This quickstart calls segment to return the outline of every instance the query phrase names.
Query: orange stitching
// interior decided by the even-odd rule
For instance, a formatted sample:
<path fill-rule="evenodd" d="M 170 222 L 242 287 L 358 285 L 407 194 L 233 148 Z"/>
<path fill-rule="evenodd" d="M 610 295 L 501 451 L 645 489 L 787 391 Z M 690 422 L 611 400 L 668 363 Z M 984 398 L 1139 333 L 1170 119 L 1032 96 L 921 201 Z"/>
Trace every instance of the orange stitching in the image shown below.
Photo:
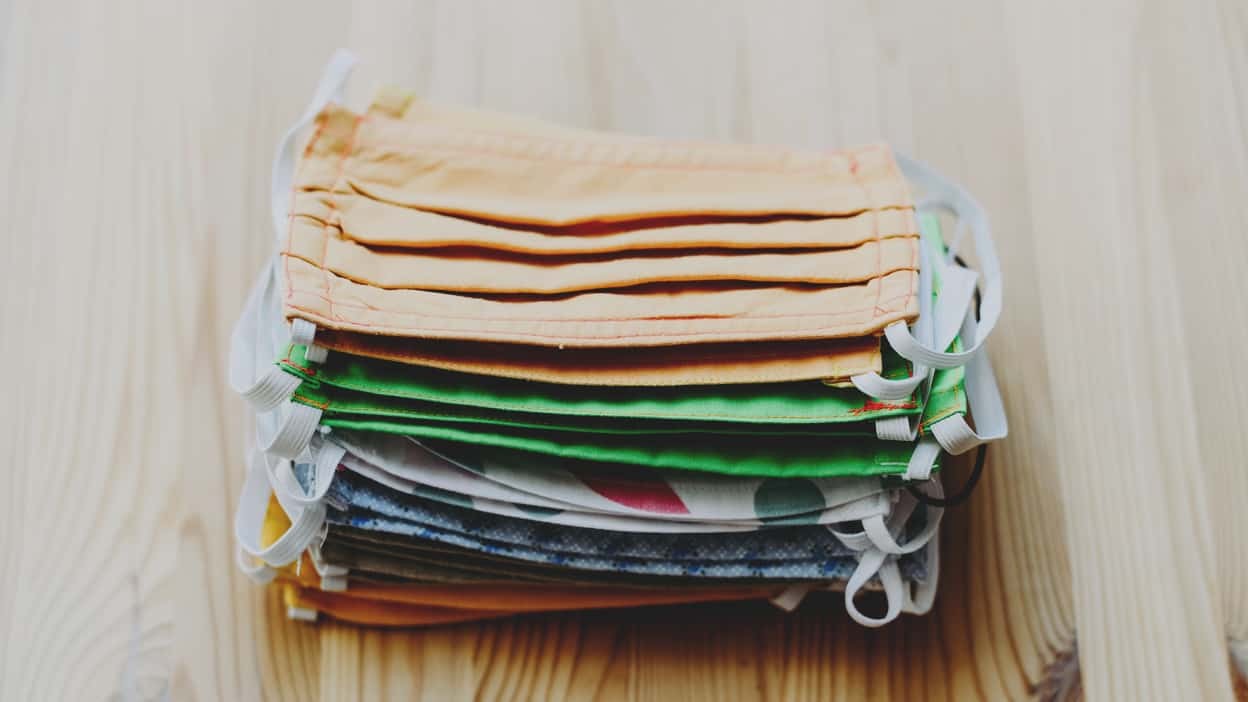
<path fill-rule="evenodd" d="M 883 265 L 882 249 L 879 245 L 880 239 L 880 231 L 878 210 L 872 208 L 873 215 L 872 224 L 874 236 L 877 246 L 876 276 L 880 276 Z M 874 205 L 872 195 L 863 181 L 859 177 L 859 165 L 856 156 L 851 156 L 853 167 L 852 171 L 857 182 L 862 191 L 864 199 L 869 205 Z M 880 300 L 881 300 L 883 284 L 881 283 L 877 288 L 876 298 L 872 308 L 872 321 L 881 315 Z"/>
<path fill-rule="evenodd" d="M 324 119 L 318 119 L 316 129 L 306 145 L 293 179 L 288 204 L 286 241 L 283 253 L 290 250 L 293 236 L 294 210 L 294 204 L 298 190 L 297 185 L 303 174 L 308 160 L 308 156 L 324 133 L 328 120 Z M 283 269 L 286 286 L 286 293 L 283 299 L 288 302 L 293 297 L 294 287 L 291 283 L 289 267 L 289 258 L 284 258 Z"/>
<path fill-rule="evenodd" d="M 620 339 L 646 337 L 699 337 L 710 340 L 722 339 L 738 330 L 726 330 L 685 332 L 671 331 L 653 331 L 623 334 L 619 333 L 608 336 L 582 336 L 572 337 L 556 334 L 545 334 L 529 331 L 492 331 L 488 332 L 489 338 L 527 338 L 556 340 L 573 338 L 580 340 Z M 340 318 L 329 319 L 310 309 L 291 304 L 290 308 L 317 319 L 324 320 L 330 324 L 335 322 L 346 323 L 336 328 L 349 330 L 353 327 L 364 328 L 368 333 L 389 332 L 400 334 L 408 332 L 424 333 L 435 332 L 450 332 L 465 333 L 463 327 L 432 327 L 427 325 L 402 327 L 361 322 Z M 842 325 L 804 329 L 796 336 L 775 331 L 759 340 L 773 340 L 811 338 L 815 335 L 838 334 L 845 336 L 871 333 L 879 327 L 865 327 L 861 330 L 847 330 Z M 791 315 L 786 318 L 803 318 L 817 315 Z M 777 316 L 757 319 L 778 319 L 787 317 Z M 422 319 L 446 319 L 426 316 Z"/>
<path fill-rule="evenodd" d="M 293 368 L 301 372 L 310 377 L 315 377 L 318 370 L 305 367 L 294 362 L 291 357 L 290 352 L 280 362 Z M 291 350 L 293 351 L 293 345 Z"/>
<path fill-rule="evenodd" d="M 632 411 L 626 416 L 647 419 L 673 420 L 722 419 L 728 418 L 741 419 L 742 423 L 768 419 L 809 420 L 796 425 L 828 423 L 836 419 L 846 419 L 877 411 L 916 409 L 917 405 L 913 402 L 897 403 L 879 402 L 868 399 L 859 407 L 854 407 L 838 413 L 814 414 L 762 414 L 742 418 L 741 414 L 688 412 L 680 413 L 636 413 Z M 331 380 L 326 379 L 325 384 L 338 389 L 404 400 L 414 400 L 470 409 L 475 408 L 508 412 L 519 412 L 560 417 L 581 417 L 606 418 L 619 417 L 623 415 L 567 409 L 555 412 L 541 410 L 522 403 L 495 402 L 469 405 L 448 401 L 435 393 L 426 393 L 403 391 L 375 392 L 368 384 L 343 382 L 339 379 Z M 420 414 L 419 410 L 401 409 L 392 412 L 401 415 Z M 952 390 L 942 390 L 931 395 L 946 394 Z"/>
<path fill-rule="evenodd" d="M 922 228 L 921 223 L 918 218 L 918 212 L 912 208 L 911 216 L 915 225 L 913 228 L 917 230 L 920 235 L 920 239 L 917 243 L 918 245 L 911 250 L 911 268 L 916 269 L 920 264 L 920 258 L 921 248 L 925 245 L 921 238 L 922 232 Z M 910 298 L 917 294 L 918 281 L 917 276 L 913 283 L 908 289 L 908 293 L 906 299 L 901 306 L 903 310 L 907 309 L 910 303 Z M 907 200 L 913 200 L 909 191 L 909 186 L 899 172 L 898 175 L 905 184 Z M 895 159 L 891 159 L 890 164 L 892 168 L 896 168 Z"/>
<path fill-rule="evenodd" d="M 329 409 L 331 403 L 328 401 L 321 402 L 310 398 L 297 392 L 292 395 L 292 398 L 308 405 L 316 407 L 323 410 Z"/>
<path fill-rule="evenodd" d="M 604 292 L 646 284 L 667 283 L 745 282 L 790 285 L 800 283 L 810 283 L 822 286 L 858 285 L 871 282 L 893 273 L 912 270 L 912 263 L 892 264 L 886 268 L 882 259 L 883 243 L 914 237 L 891 237 L 887 240 L 871 239 L 853 247 L 825 250 L 801 249 L 781 254 L 746 253 L 725 255 L 709 254 L 704 258 L 741 259 L 756 255 L 817 256 L 834 253 L 848 255 L 868 246 L 875 246 L 877 257 L 876 270 L 865 277 L 820 278 L 813 273 L 808 277 L 756 277 L 737 271 L 707 271 L 694 278 L 680 277 L 679 271 L 647 276 L 639 274 L 633 278 L 607 277 L 599 270 L 599 282 L 594 283 L 594 287 L 563 287 L 547 290 L 518 289 L 478 286 L 454 287 L 456 281 L 447 282 L 402 280 L 382 286 L 364 277 L 356 277 L 327 263 L 329 233 L 330 227 L 325 227 L 325 243 L 320 263 L 300 253 L 291 252 L 286 255 L 303 261 L 337 277 L 366 287 L 391 290 L 469 294 L 518 294 L 561 295 L 570 293 L 585 294 Z M 592 263 L 551 264 L 550 270 L 555 270 L 563 266 L 591 265 L 604 267 L 624 259 L 646 260 L 625 256 Z M 533 264 L 505 261 L 492 261 L 491 264 L 514 269 Z M 420 252 L 402 255 L 435 261 L 442 259 Z M 356 243 L 334 235 L 336 240 L 348 245 Z M 326 275 L 325 295 L 331 295 Z M 370 254 L 374 252 L 366 246 L 358 245 Z M 650 270 L 659 271 L 663 269 L 655 267 Z"/>
<path fill-rule="evenodd" d="M 354 149 L 357 135 L 361 124 L 364 120 L 363 116 L 357 115 L 353 125 L 352 130 L 340 157 L 334 183 L 326 200 L 331 212 L 330 220 L 336 220 L 336 223 L 327 222 L 322 230 L 323 242 L 319 266 L 323 272 L 324 286 L 326 298 L 329 305 L 329 313 L 331 317 L 335 317 L 334 306 L 330 287 L 331 279 L 326 263 L 330 235 L 330 231 L 335 225 L 341 232 L 342 228 L 342 214 L 334 197 L 345 178 L 345 165 L 348 157 Z"/>
<path fill-rule="evenodd" d="M 358 310 L 373 311 L 401 317 L 420 317 L 453 320 L 499 322 L 567 323 L 580 322 L 598 323 L 607 322 L 643 322 L 656 323 L 684 321 L 688 318 L 656 319 L 625 317 L 561 318 L 527 318 L 509 317 L 502 319 L 495 317 L 484 317 L 442 314 L 435 316 L 417 312 L 400 312 L 343 302 L 338 302 L 335 306 Z M 768 315 L 752 315 L 736 317 L 716 317 L 702 318 L 709 320 L 732 320 L 745 321 L 769 319 L 833 318 L 859 314 L 873 309 L 871 306 L 833 312 Z M 329 301 L 319 293 L 300 290 L 298 294 Z M 897 295 L 881 301 L 886 304 L 909 297 L 910 293 Z M 320 314 L 310 309 L 291 305 L 296 308 L 312 314 Z M 365 327 L 376 326 L 380 328 L 386 326 L 351 322 Z M 899 312 L 903 309 L 883 308 L 890 312 Z"/>

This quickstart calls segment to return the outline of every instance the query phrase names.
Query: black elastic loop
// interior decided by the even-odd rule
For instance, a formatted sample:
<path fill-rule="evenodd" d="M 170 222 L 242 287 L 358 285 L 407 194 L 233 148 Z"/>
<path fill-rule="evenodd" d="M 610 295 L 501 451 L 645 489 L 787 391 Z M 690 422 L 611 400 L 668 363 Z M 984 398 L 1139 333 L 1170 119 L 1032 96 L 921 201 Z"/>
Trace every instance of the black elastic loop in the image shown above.
<path fill-rule="evenodd" d="M 905 486 L 912 496 L 921 503 L 928 506 L 945 508 L 958 506 L 969 499 L 980 479 L 985 464 L 987 445 L 980 445 L 977 450 L 975 462 L 971 472 L 962 488 L 954 495 L 941 498 L 932 497 L 919 490 L 915 483 L 907 483 Z"/>

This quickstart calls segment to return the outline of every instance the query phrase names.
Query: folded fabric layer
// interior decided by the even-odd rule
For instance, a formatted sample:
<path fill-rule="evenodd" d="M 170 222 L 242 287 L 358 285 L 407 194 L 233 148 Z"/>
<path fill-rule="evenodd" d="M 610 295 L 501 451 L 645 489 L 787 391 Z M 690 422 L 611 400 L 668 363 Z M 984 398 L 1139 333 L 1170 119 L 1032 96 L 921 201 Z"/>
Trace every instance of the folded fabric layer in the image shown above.
<path fill-rule="evenodd" d="M 854 518 L 867 508 L 857 502 L 882 490 L 878 484 L 863 491 L 863 495 L 843 504 L 811 511 L 761 517 L 753 516 L 731 520 L 723 519 L 708 521 L 677 512 L 641 514 L 636 516 L 589 510 L 573 505 L 552 506 L 531 504 L 533 501 L 509 502 L 474 496 L 431 487 L 422 482 L 400 478 L 355 457 L 347 457 L 343 464 L 353 473 L 401 493 L 446 504 L 472 508 L 479 512 L 567 526 L 636 533 L 698 533 L 743 531 L 767 525 L 810 524 L 832 524 Z"/>
<path fill-rule="evenodd" d="M 467 296 L 435 291 L 379 288 L 357 283 L 297 257 L 287 256 L 282 263 L 287 318 L 302 318 L 320 327 L 377 335 L 519 343 L 549 346 L 606 347 L 662 346 L 699 343 L 843 338 L 876 334 L 893 322 L 912 319 L 918 314 L 917 275 L 909 270 L 890 273 L 865 283 L 827 287 L 798 286 L 760 287 L 743 284 L 715 289 L 643 289 L 631 292 L 588 292 L 552 299 Z"/>
<path fill-rule="evenodd" d="M 882 491 L 880 484 L 853 486 L 847 493 L 853 497 L 833 506 L 819 507 L 815 495 L 808 493 L 809 486 L 799 485 L 778 487 L 762 492 L 767 496 L 773 490 L 791 499 L 778 505 L 791 511 L 787 513 L 766 514 L 767 506 L 755 505 L 764 511 L 764 516 L 755 514 L 734 518 L 706 518 L 690 514 L 670 493 L 663 495 L 664 502 L 643 502 L 648 509 L 625 514 L 622 510 L 606 511 L 589 509 L 579 505 L 553 503 L 539 499 L 525 499 L 513 502 L 482 497 L 429 486 L 425 481 L 404 479 L 353 456 L 347 456 L 342 463 L 349 471 L 404 494 L 453 505 L 469 507 L 480 512 L 568 526 L 640 533 L 684 533 L 741 531 L 759 527 L 798 524 L 832 524 L 850 519 L 863 509 L 857 502 Z M 644 493 L 634 491 L 634 486 L 646 485 L 646 475 L 635 481 L 626 470 L 614 475 L 607 474 L 592 483 L 625 501 L 632 501 L 634 495 L 641 497 Z M 663 483 L 651 480 L 650 493 Z"/>
<path fill-rule="evenodd" d="M 517 380 L 413 366 L 338 353 L 314 367 L 306 360 L 306 347 L 293 344 L 279 361 L 283 369 L 301 379 L 300 394 L 331 401 L 335 390 L 348 390 L 378 396 L 484 410 L 515 413 L 630 419 L 628 426 L 663 427 L 662 421 L 752 424 L 811 424 L 858 423 L 890 416 L 918 414 L 921 409 L 916 399 L 895 403 L 873 401 L 854 388 L 834 388 L 818 382 L 802 382 L 657 388 L 585 387 Z M 955 393 L 963 376 L 960 368 L 937 372 L 932 391 L 939 393 Z M 890 355 L 884 377 L 905 377 L 908 373 L 905 363 Z"/>
<path fill-rule="evenodd" d="M 875 436 L 875 419 L 922 414 L 925 426 L 967 409 L 961 369 L 938 372 L 923 407 L 916 398 L 892 402 L 871 400 L 855 390 L 834 389 L 818 383 L 792 383 L 772 385 L 704 386 L 614 396 L 573 386 L 552 386 L 567 390 L 559 394 L 521 380 L 512 388 L 474 376 L 423 369 L 419 374 L 374 367 L 379 361 L 356 365 L 351 356 L 337 355 L 331 362 L 344 361 L 338 369 L 318 368 L 314 377 L 300 371 L 301 382 L 291 397 L 297 402 L 320 409 L 327 415 L 367 416 L 397 424 L 449 422 L 601 434 L 676 434 Z M 284 364 L 305 365 L 301 347 L 295 347 L 293 355 L 283 359 Z M 430 383 L 429 373 L 447 374 Z M 357 366 L 342 374 L 343 364 Z"/>
<path fill-rule="evenodd" d="M 706 216 L 661 217 L 623 222 L 585 222 L 572 228 L 500 223 L 440 214 L 426 210 L 394 206 L 353 193 L 339 193 L 319 190 L 298 193 L 296 209 L 324 222 L 332 220 L 337 213 L 341 239 L 375 247 L 414 249 L 469 247 L 524 254 L 573 255 L 677 250 L 792 249 L 837 249 L 917 235 L 912 209 L 870 210 L 837 218 L 807 218 L 766 215 L 728 219 Z"/>
<path fill-rule="evenodd" d="M 799 442 L 790 436 L 752 435 L 745 436 L 694 434 L 636 436 L 556 431 L 454 422 L 406 423 L 398 420 L 361 415 L 326 413 L 320 420 L 325 426 L 360 431 L 375 431 L 421 438 L 428 447 L 447 455 L 488 448 L 517 449 L 547 456 L 666 469 L 705 471 L 724 474 L 763 477 L 837 477 L 897 475 L 905 472 L 913 452 L 913 445 L 861 436 L 810 436 Z"/>
<path fill-rule="evenodd" d="M 555 510 L 577 510 L 644 517 L 652 520 L 755 521 L 770 523 L 779 518 L 800 515 L 812 522 L 815 514 L 881 491 L 878 478 L 795 479 L 765 479 L 683 471 L 664 471 L 542 457 L 526 452 L 490 451 L 488 456 L 473 450 L 443 456 L 405 437 L 374 433 L 363 434 L 341 431 L 334 433 L 332 440 L 348 449 L 343 461 L 349 468 L 352 460 L 362 460 L 397 478 L 464 495 Z"/>
<path fill-rule="evenodd" d="M 669 283 L 684 283 L 691 289 L 716 288 L 697 284 L 719 281 L 794 284 L 839 284 L 864 282 L 894 271 L 913 270 L 917 265 L 914 242 L 905 237 L 868 241 L 850 249 L 808 250 L 777 252 L 767 249 L 771 242 L 761 242 L 748 252 L 719 253 L 707 248 L 681 252 L 679 256 L 660 256 L 651 251 L 638 251 L 630 257 L 623 253 L 598 253 L 591 255 L 538 256 L 512 253 L 490 255 L 471 245 L 422 253 L 397 251 L 393 248 L 378 251 L 347 239 L 325 222 L 305 217 L 297 222 L 287 253 L 351 280 L 384 289 L 408 289 L 500 295 L 509 294 L 551 295 Z"/>
<path fill-rule="evenodd" d="M 742 563 L 688 560 L 648 562 L 643 559 L 605 558 L 542 552 L 536 549 L 521 555 L 507 555 L 485 552 L 467 546 L 452 550 L 422 550 L 418 544 L 426 537 L 408 535 L 410 543 L 395 553 L 395 543 L 388 541 L 374 541 L 370 547 L 367 537 L 379 527 L 390 530 L 404 528 L 384 518 L 374 521 L 359 516 L 354 523 L 361 525 L 351 532 L 343 525 L 331 526 L 332 533 L 321 549 L 327 561 L 336 565 L 341 564 L 338 558 L 343 548 L 385 557 L 385 562 L 414 564 L 418 567 L 433 566 L 451 566 L 480 573 L 525 578 L 533 581 L 653 586 L 675 586 L 695 580 L 720 585 L 738 585 L 768 581 L 787 583 L 824 580 L 844 580 L 851 576 L 858 562 L 852 555 L 831 557 Z"/>
<path fill-rule="evenodd" d="M 467 584 L 445 585 L 412 583 L 402 580 L 380 583 L 353 576 L 345 592 L 351 599 L 473 610 L 520 612 L 540 612 L 664 605 L 713 601 L 731 601 L 749 599 L 765 599 L 776 596 L 786 585 L 746 586 L 689 586 L 677 588 L 654 588 L 590 584 L 562 585 L 551 583 L 510 582 L 505 584 Z M 309 560 L 305 559 L 303 566 L 283 573 L 279 579 L 307 588 L 320 589 L 321 582 Z"/>
<path fill-rule="evenodd" d="M 349 593 L 327 592 L 286 582 L 283 592 L 285 603 L 292 618 L 312 620 L 321 614 L 343 622 L 379 627 L 421 627 L 504 618 L 527 613 L 646 606 L 657 606 L 766 599 L 776 595 L 738 593 L 732 592 L 720 594 L 695 591 L 689 595 L 652 598 L 640 598 L 635 602 L 622 601 L 617 604 L 579 604 L 578 600 L 570 600 L 567 606 L 552 605 L 550 609 L 520 608 L 510 611 L 445 607 L 370 597 L 362 597 Z"/>
<path fill-rule="evenodd" d="M 657 387 L 820 380 L 843 383 L 853 376 L 882 370 L 879 338 L 872 336 L 811 341 L 689 345 L 649 348 L 643 355 L 629 348 L 564 348 L 501 343 L 405 338 L 323 330 L 317 332 L 315 343 L 331 351 L 481 375 L 575 385 Z"/>
<path fill-rule="evenodd" d="M 535 554 L 534 545 L 540 545 L 544 553 L 570 557 L 578 555 L 601 560 L 619 557 L 637 560 L 643 570 L 645 561 L 675 560 L 728 561 L 757 558 L 782 559 L 821 559 L 853 553 L 825 528 L 817 526 L 793 526 L 727 534 L 632 534 L 590 529 L 563 528 L 534 521 L 484 514 L 468 509 L 440 504 L 401 494 L 361 478 L 348 475 L 334 481 L 329 493 L 330 503 L 346 510 L 330 511 L 329 523 L 351 526 L 354 517 L 360 522 L 375 520 L 388 528 L 369 529 L 410 535 L 428 529 L 459 540 L 450 544 L 503 555 L 530 554 L 530 560 L 547 560 L 547 556 Z M 881 499 L 874 513 L 886 514 L 889 500 Z"/>
<path fill-rule="evenodd" d="M 428 626 L 475 621 L 513 616 L 515 612 L 478 609 L 463 609 L 396 602 L 382 602 L 304 587 L 291 583 L 286 583 L 282 592 L 290 618 L 315 620 L 320 613 L 345 622 L 380 627 L 407 627 Z"/>
<path fill-rule="evenodd" d="M 295 181 L 296 191 L 360 192 L 371 199 L 400 206 L 501 222 L 562 226 L 586 222 L 615 222 L 675 216 L 850 215 L 873 209 L 913 207 L 908 187 L 887 146 L 878 143 L 850 150 L 813 152 L 755 145 L 681 142 L 569 130 L 524 134 L 513 126 L 464 125 L 451 115 L 411 115 L 397 120 L 375 111 L 361 115 L 338 105 L 328 105 L 316 117 L 316 132 L 305 150 Z"/>

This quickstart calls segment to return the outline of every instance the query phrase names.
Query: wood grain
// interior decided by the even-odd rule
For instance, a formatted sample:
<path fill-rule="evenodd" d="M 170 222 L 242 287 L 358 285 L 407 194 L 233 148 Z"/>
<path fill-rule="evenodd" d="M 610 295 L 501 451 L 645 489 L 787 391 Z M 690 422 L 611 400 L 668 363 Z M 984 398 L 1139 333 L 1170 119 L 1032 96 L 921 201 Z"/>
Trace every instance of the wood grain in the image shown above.
<path fill-rule="evenodd" d="M 0 0 L 0 234 L 6 271 L 0 303 L 0 351 L 10 370 L 0 403 L 6 483 L 0 516 L 0 699 L 396 699 L 601 700 L 1006 699 L 1229 699 L 1236 695 L 1227 641 L 1248 641 L 1248 438 L 1248 369 L 1248 283 L 1248 7 L 1241 0 L 900 3 L 834 0 L 699 2 L 534 0 L 529 2 L 362 0 L 353 3 L 156 0 Z M 323 62 L 337 45 L 354 49 L 364 61 L 351 90 L 358 103 L 381 81 L 405 84 L 434 99 L 531 114 L 572 124 L 666 136 L 766 141 L 818 148 L 885 139 L 963 181 L 991 211 L 1007 280 L 1007 313 L 990 346 L 1011 414 L 1011 438 L 990 450 L 988 474 L 971 504 L 949 518 L 938 611 L 875 632 L 852 626 L 834 597 L 814 598 L 789 617 L 758 603 L 539 616 L 418 631 L 371 631 L 330 623 L 313 627 L 285 620 L 278 594 L 253 587 L 232 568 L 232 510 L 241 481 L 245 409 L 224 387 L 224 345 L 249 283 L 270 248 L 266 198 L 269 161 L 276 139 L 302 108 Z"/>

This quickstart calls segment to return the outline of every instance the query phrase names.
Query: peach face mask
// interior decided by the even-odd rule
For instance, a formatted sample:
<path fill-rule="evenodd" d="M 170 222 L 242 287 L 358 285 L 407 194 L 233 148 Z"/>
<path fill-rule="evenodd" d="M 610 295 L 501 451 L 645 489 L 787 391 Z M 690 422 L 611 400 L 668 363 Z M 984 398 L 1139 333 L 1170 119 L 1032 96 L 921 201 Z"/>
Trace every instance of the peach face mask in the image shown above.
<path fill-rule="evenodd" d="M 331 104 L 318 113 L 315 129 L 294 176 L 282 267 L 285 314 L 327 329 L 373 335 L 589 348 L 680 345 L 707 342 L 809 340 L 868 336 L 917 315 L 918 230 L 905 180 L 886 146 L 872 146 L 842 152 L 808 153 L 770 147 L 677 143 L 590 133 L 475 113 L 475 119 L 459 120 L 450 108 L 396 118 L 377 108 L 361 115 Z"/>

